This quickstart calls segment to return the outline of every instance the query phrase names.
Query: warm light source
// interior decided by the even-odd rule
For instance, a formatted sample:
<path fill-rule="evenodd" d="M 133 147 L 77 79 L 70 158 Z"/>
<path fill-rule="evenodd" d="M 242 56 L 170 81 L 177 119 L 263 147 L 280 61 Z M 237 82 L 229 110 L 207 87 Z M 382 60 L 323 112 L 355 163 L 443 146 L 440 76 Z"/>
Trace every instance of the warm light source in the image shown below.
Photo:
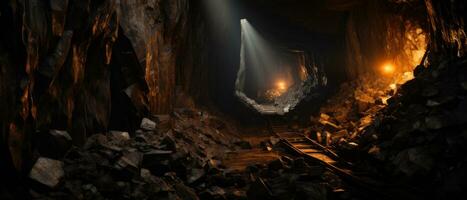
<path fill-rule="evenodd" d="M 391 63 L 385 63 L 382 67 L 381 69 L 383 73 L 384 74 L 385 74 L 389 75 L 394 73 L 395 71 L 395 66 Z"/>
<path fill-rule="evenodd" d="M 277 81 L 276 85 L 278 90 L 281 91 L 285 91 L 287 89 L 287 85 L 285 81 L 281 80 Z"/>

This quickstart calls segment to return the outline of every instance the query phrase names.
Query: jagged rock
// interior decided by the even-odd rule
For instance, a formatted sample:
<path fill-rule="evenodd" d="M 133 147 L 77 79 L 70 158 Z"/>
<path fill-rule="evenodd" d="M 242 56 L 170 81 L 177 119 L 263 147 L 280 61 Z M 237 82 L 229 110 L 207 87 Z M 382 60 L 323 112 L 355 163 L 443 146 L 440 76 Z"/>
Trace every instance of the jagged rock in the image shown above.
<path fill-rule="evenodd" d="M 54 136 L 57 137 L 64 138 L 66 140 L 71 141 L 72 139 L 70 135 L 69 135 L 67 131 L 61 130 L 50 130 L 50 132 L 49 133 Z"/>
<path fill-rule="evenodd" d="M 140 170 L 140 175 L 143 179 L 148 180 L 150 180 L 152 177 L 152 175 L 150 171 L 151 170 L 145 169 L 144 168 Z"/>
<path fill-rule="evenodd" d="M 49 187 L 52 188 L 56 187 L 64 176 L 65 174 L 63 168 L 64 165 L 63 162 L 47 158 L 42 157 L 37 160 L 32 169 L 30 172 L 29 177 L 32 179 Z"/>
<path fill-rule="evenodd" d="M 139 169 L 142 159 L 142 155 L 138 152 L 128 152 L 130 153 L 125 153 L 119 160 L 117 163 L 120 167 L 124 168 L 131 167 L 135 169 Z"/>
<path fill-rule="evenodd" d="M 150 120 L 151 119 L 143 118 L 141 122 L 140 128 L 142 128 L 144 130 L 150 131 L 154 131 L 156 128 L 156 123 Z"/>
<path fill-rule="evenodd" d="M 360 130 L 369 125 L 370 125 L 373 120 L 372 116 L 368 115 L 360 119 L 359 124 L 360 127 L 359 128 Z"/>
<path fill-rule="evenodd" d="M 110 131 L 111 136 L 116 139 L 118 140 L 125 141 L 129 140 L 130 138 L 130 136 L 128 132 L 118 131 Z"/>
<path fill-rule="evenodd" d="M 426 104 L 426 106 L 431 107 L 435 107 L 441 105 L 439 102 L 432 100 L 428 100 Z"/>
<path fill-rule="evenodd" d="M 321 113 L 320 116 L 320 120 L 323 120 L 328 121 L 332 118 L 330 116 L 324 113 Z"/>
<path fill-rule="evenodd" d="M 337 132 L 332 134 L 331 137 L 333 143 L 335 143 L 339 141 L 340 139 L 345 137 L 349 135 L 348 131 L 345 129 L 343 129 Z"/>
<path fill-rule="evenodd" d="M 344 144 L 343 142 L 342 146 L 344 149 L 352 151 L 357 150 L 357 149 L 359 146 L 357 143 L 353 142 L 348 142 L 344 141 Z"/>
<path fill-rule="evenodd" d="M 324 127 L 323 126 L 324 130 L 331 132 L 334 132 L 339 130 L 343 127 L 341 127 L 330 121 L 324 120 L 320 120 L 320 122 Z"/>
<path fill-rule="evenodd" d="M 332 142 L 331 136 L 333 135 L 329 132 L 327 131 L 324 131 L 325 139 L 323 144 L 326 146 L 330 146 Z"/>

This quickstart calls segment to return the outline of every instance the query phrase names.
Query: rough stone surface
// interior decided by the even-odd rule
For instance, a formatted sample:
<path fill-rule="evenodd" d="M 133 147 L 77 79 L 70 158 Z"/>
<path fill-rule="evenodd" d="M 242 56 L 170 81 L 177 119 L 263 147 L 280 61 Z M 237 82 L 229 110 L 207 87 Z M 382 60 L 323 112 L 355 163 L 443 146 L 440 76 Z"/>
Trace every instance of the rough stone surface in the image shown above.
<path fill-rule="evenodd" d="M 141 122 L 140 128 L 148 131 L 152 131 L 156 129 L 156 123 L 153 121 L 147 118 L 143 118 L 143 120 Z"/>
<path fill-rule="evenodd" d="M 32 169 L 29 175 L 30 178 L 51 188 L 58 186 L 58 185 L 65 174 L 63 169 L 64 163 L 60 161 L 54 160 L 47 158 L 42 157 L 37 160 Z"/>
<path fill-rule="evenodd" d="M 149 88 L 149 105 L 153 113 L 168 113 L 173 108 L 175 100 L 175 73 L 178 55 L 183 41 L 182 37 L 187 33 L 187 25 L 189 14 L 189 4 L 187 0 L 151 0 L 147 1 L 121 1 L 120 6 L 121 24 L 124 33 L 131 41 L 139 60 L 145 67 L 146 81 Z"/>

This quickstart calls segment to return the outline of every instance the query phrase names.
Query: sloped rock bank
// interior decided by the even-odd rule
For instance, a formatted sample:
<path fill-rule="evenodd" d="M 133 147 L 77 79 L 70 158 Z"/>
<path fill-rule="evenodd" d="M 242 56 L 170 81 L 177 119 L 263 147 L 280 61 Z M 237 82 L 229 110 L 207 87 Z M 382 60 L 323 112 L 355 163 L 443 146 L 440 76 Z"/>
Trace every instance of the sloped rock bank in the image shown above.
<path fill-rule="evenodd" d="M 441 199 L 451 198 L 461 194 L 465 194 L 467 165 L 466 147 L 467 139 L 467 60 L 465 59 L 447 60 L 437 64 L 433 64 L 427 68 L 419 65 L 414 72 L 416 78 L 401 86 L 400 90 L 393 97 L 388 100 L 388 106 L 378 113 L 371 125 L 364 130 L 359 141 L 364 152 L 370 154 L 376 163 L 382 164 L 381 171 L 394 175 L 423 188 L 428 188 Z"/>

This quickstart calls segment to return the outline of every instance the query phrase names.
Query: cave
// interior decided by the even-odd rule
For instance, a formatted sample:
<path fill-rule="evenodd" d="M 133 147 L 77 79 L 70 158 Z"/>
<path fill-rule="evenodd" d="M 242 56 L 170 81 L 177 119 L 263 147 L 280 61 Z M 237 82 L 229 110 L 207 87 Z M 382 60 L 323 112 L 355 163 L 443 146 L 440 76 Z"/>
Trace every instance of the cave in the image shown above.
<path fill-rule="evenodd" d="M 467 37 L 465 23 L 466 2 L 462 0 L 152 0 L 129 1 L 106 0 L 9 0 L 0 2 L 0 88 L 0 199 L 225 199 L 229 200 L 302 199 L 325 200 L 372 199 L 466 199 L 467 180 Z"/>
<path fill-rule="evenodd" d="M 293 49 L 288 47 L 286 42 L 279 45 L 276 39 L 274 43 L 266 40 L 250 23 L 247 19 L 241 19 L 241 32 L 240 63 L 235 84 L 236 94 L 240 101 L 257 112 L 263 115 L 283 115 L 288 113 L 292 110 L 306 97 L 317 91 L 322 86 L 326 86 L 326 77 L 323 71 L 323 66 L 318 65 L 318 61 L 313 59 L 313 54 L 304 50 Z"/>

